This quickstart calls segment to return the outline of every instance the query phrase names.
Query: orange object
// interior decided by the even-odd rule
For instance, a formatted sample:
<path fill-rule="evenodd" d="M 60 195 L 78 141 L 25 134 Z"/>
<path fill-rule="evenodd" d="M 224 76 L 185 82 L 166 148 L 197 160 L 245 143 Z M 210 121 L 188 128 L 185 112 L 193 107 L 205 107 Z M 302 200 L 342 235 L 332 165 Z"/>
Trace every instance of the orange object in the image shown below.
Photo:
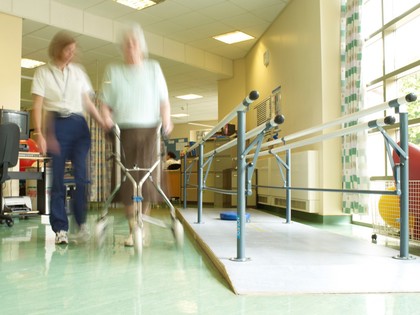
<path fill-rule="evenodd" d="M 20 144 L 22 144 L 27 145 L 29 149 L 28 152 L 39 152 L 39 149 L 37 144 L 34 140 L 29 138 L 30 139 L 24 140 L 20 140 Z M 34 164 L 35 160 L 29 159 L 20 159 L 20 171 L 24 171 L 27 169 L 26 168 L 30 167 Z"/>
<path fill-rule="evenodd" d="M 378 204 L 379 213 L 386 224 L 397 229 L 400 229 L 400 197 L 395 195 L 382 195 L 379 200 L 379 206 Z M 410 210 L 409 217 L 409 227 L 412 231 L 414 224 L 414 219 L 412 214 Z M 391 187 L 386 190 L 395 190 L 395 187 Z"/>
<path fill-rule="evenodd" d="M 414 240 L 420 240 L 420 181 L 409 181 L 409 227 L 410 237 Z M 400 230 L 400 197 L 395 195 L 384 195 L 380 197 L 378 205 L 379 214 L 387 225 L 395 228 Z M 395 190 L 395 187 L 391 187 L 387 190 Z"/>
<path fill-rule="evenodd" d="M 408 144 L 409 164 L 409 180 L 420 180 L 420 147 L 414 144 L 410 143 Z M 400 162 L 399 156 L 397 154 L 395 150 L 393 152 L 393 159 L 396 164 Z"/>

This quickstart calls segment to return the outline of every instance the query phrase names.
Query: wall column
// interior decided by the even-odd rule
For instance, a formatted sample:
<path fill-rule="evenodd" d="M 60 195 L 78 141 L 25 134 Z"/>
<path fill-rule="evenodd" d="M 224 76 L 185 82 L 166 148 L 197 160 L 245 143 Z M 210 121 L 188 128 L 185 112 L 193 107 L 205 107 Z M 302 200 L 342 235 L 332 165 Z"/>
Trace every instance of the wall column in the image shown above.
<path fill-rule="evenodd" d="M 0 67 L 1 71 L 0 80 L 0 107 L 17 110 L 21 109 L 20 108 L 21 72 L 20 66 L 22 43 L 22 19 L 20 18 L 0 13 L 0 41 L 2 44 L 2 50 L 0 53 Z"/>
<path fill-rule="evenodd" d="M 0 55 L 0 108 L 20 110 L 21 74 L 20 61 L 21 63 L 22 35 L 22 19 L 20 18 L 0 13 L 0 41 L 2 48 Z M 19 184 L 18 180 L 10 180 L 5 182 L 3 189 L 4 196 L 19 196 Z"/>

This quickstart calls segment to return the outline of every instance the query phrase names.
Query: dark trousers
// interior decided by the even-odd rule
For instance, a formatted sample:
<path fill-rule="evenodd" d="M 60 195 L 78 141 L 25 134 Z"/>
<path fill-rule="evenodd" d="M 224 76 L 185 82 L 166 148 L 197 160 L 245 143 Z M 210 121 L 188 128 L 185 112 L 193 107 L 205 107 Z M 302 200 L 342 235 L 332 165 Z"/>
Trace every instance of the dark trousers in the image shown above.
<path fill-rule="evenodd" d="M 52 182 L 50 208 L 50 223 L 53 231 L 58 232 L 61 230 L 68 231 L 69 225 L 68 219 L 65 207 L 66 197 L 66 188 L 64 184 L 64 179 L 65 163 L 68 159 L 72 162 L 72 166 L 76 187 L 73 202 L 73 209 L 76 222 L 79 225 L 86 222 L 87 192 L 88 175 L 87 172 L 87 157 L 91 143 L 90 132 L 85 118 L 79 115 L 73 115 L 64 118 L 56 116 L 53 120 L 55 135 L 60 146 L 60 154 L 49 154 L 52 158 L 52 174 L 53 178 Z"/>

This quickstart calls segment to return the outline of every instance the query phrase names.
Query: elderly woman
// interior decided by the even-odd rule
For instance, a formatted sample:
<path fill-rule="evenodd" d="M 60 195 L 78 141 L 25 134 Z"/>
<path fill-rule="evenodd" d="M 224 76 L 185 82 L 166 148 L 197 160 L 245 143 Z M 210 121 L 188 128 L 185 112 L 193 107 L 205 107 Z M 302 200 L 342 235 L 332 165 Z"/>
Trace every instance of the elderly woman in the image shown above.
<path fill-rule="evenodd" d="M 35 73 L 32 86 L 33 102 L 34 131 L 40 151 L 44 154 L 48 153 L 52 158 L 52 172 L 53 176 L 50 205 L 50 220 L 51 226 L 56 235 L 55 244 L 68 244 L 68 232 L 69 224 L 65 206 L 66 192 L 64 182 L 65 161 L 70 160 L 73 168 L 76 188 L 74 199 L 74 216 L 80 230 L 76 236 L 77 240 L 84 241 L 90 236 L 86 227 L 87 187 L 88 178 L 86 161 L 91 142 L 90 132 L 83 112 L 88 112 L 103 127 L 103 120 L 89 96 L 93 91 L 88 77 L 79 65 L 72 63 L 76 48 L 76 41 L 72 36 L 64 32 L 59 32 L 52 39 L 49 46 L 50 63 L 38 68 Z"/>
<path fill-rule="evenodd" d="M 136 23 L 126 27 L 122 33 L 120 42 L 124 63 L 109 65 L 105 72 L 103 81 L 101 99 L 103 104 L 102 109 L 105 124 L 108 129 L 117 124 L 121 130 L 121 141 L 122 149 L 125 154 L 125 166 L 130 168 L 136 165 L 141 168 L 150 168 L 157 157 L 157 127 L 162 123 L 163 132 L 168 135 L 172 130 L 173 126 L 170 116 L 170 106 L 166 82 L 159 64 L 155 61 L 148 58 L 147 47 L 142 29 Z M 129 225 L 129 235 L 124 246 L 134 246 L 133 233 L 137 225 L 134 212 L 133 189 L 131 182 L 126 180 L 119 191 L 121 200 L 124 204 Z M 157 197 L 156 191 L 150 182 L 146 181 L 142 191 L 142 213 L 149 214 L 151 202 L 155 201 Z M 137 182 L 144 176 L 144 172 L 133 174 Z M 143 243 L 147 244 L 144 238 Z"/>

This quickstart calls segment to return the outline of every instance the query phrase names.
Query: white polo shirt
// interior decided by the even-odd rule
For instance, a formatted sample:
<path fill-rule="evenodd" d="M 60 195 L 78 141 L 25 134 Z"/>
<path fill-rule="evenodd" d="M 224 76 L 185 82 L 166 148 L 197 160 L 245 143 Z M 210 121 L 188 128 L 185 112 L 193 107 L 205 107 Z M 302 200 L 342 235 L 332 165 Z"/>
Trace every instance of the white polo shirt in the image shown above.
<path fill-rule="evenodd" d="M 64 115 L 75 114 L 82 114 L 84 110 L 82 94 L 92 92 L 90 81 L 86 74 L 79 65 L 74 64 L 70 64 L 65 67 L 63 72 L 51 63 L 38 67 L 34 75 L 31 92 L 44 98 L 43 106 L 45 110 L 57 112 Z"/>

